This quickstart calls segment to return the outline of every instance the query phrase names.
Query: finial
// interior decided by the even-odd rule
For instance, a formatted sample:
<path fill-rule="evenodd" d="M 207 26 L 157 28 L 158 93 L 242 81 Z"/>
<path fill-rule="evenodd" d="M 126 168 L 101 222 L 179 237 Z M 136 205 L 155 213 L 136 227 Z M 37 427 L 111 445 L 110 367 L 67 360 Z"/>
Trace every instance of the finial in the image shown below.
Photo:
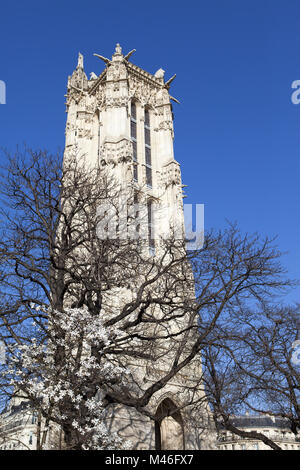
<path fill-rule="evenodd" d="M 83 69 L 83 56 L 79 51 L 78 56 L 78 60 L 77 69 L 79 68 Z"/>
<path fill-rule="evenodd" d="M 122 48 L 119 43 L 117 43 L 115 49 L 115 53 L 118 54 L 122 54 Z"/>

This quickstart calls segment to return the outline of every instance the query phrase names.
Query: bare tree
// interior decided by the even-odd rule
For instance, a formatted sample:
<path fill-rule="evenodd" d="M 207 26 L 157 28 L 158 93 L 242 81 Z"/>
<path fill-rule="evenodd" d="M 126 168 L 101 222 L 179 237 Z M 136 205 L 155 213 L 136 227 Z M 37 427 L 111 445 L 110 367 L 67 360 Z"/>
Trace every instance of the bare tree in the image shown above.
<path fill-rule="evenodd" d="M 122 238 L 120 227 L 116 238 L 99 238 L 96 230 L 107 214 L 98 212 L 99 206 L 108 200 L 113 207 L 117 205 L 123 190 L 114 179 L 86 166 L 83 159 L 75 155 L 63 163 L 59 155 L 52 156 L 44 152 L 27 151 L 9 159 L 9 166 L 3 173 L 1 189 L 3 207 L 2 211 L 3 225 L 0 244 L 2 309 L 1 318 L 1 338 L 6 344 L 11 356 L 18 358 L 18 352 L 23 346 L 51 345 L 56 370 L 63 370 L 72 352 L 65 329 L 55 321 L 56 316 L 71 309 L 87 308 L 90 315 L 100 319 L 106 331 L 117 328 L 119 332 L 109 344 L 90 344 L 91 353 L 99 365 L 108 360 L 117 367 L 125 366 L 129 359 L 154 362 L 167 355 L 172 340 L 172 354 L 177 349 L 175 366 L 165 372 L 165 376 L 142 392 L 133 376 L 127 379 L 127 386 L 117 387 L 114 379 L 104 383 L 99 374 L 97 380 L 90 380 L 88 387 L 85 380 L 81 391 L 87 401 L 96 395 L 99 387 L 105 386 L 107 404 L 120 403 L 146 413 L 145 407 L 154 393 L 162 388 L 173 375 L 184 366 L 180 361 L 189 334 L 195 330 L 193 323 L 196 313 L 189 310 L 192 279 L 183 248 L 183 241 L 166 240 L 161 242 L 155 256 L 150 255 L 147 241 Z M 60 412 L 54 416 L 53 406 L 43 412 L 44 419 L 56 421 L 63 428 L 67 447 L 80 449 L 88 436 L 75 432 L 71 425 L 72 419 L 65 419 L 66 407 L 70 417 L 78 413 L 76 406 L 66 405 L 66 400 L 57 406 Z M 30 377 L 36 374 L 42 381 L 42 372 L 30 369 L 28 359 L 25 367 L 22 361 L 15 363 L 24 373 L 22 382 L 18 381 L 17 390 L 33 402 L 35 408 L 42 406 L 29 389 Z M 75 378 L 86 354 L 86 334 L 76 342 L 77 360 L 72 366 L 72 373 Z M 12 391 L 6 375 L 2 374 L 2 391 L 4 395 Z M 130 190 L 125 203 L 133 206 L 135 194 Z M 32 321 L 36 329 L 33 342 Z M 11 344 L 18 347 L 16 353 L 11 348 Z M 86 411 L 84 405 L 81 410 L 82 416 Z"/>
<path fill-rule="evenodd" d="M 262 432 L 248 432 L 238 429 L 234 424 L 234 415 L 243 412 L 257 413 L 268 416 L 282 418 L 296 437 L 299 435 L 300 423 L 299 407 L 300 403 L 300 368 L 295 345 L 299 344 L 299 306 L 280 306 L 260 301 L 258 305 L 250 310 L 240 307 L 238 313 L 231 315 L 231 325 L 218 325 L 214 332 L 215 339 L 203 353 L 203 358 L 206 372 L 205 376 L 206 390 L 212 406 L 217 425 L 229 430 L 242 437 L 259 439 L 272 448 L 277 450 L 281 447 Z"/>
<path fill-rule="evenodd" d="M 17 371 L 21 369 L 22 379 L 18 383 L 18 393 L 31 400 L 35 408 L 39 408 L 45 421 L 54 422 L 63 429 L 67 448 L 84 449 L 92 436 L 84 430 L 90 418 L 86 404 L 91 402 L 101 389 L 101 407 L 119 404 L 132 408 L 154 420 L 156 416 L 149 415 L 147 405 L 155 393 L 162 389 L 175 375 L 194 362 L 200 364 L 200 356 L 213 347 L 220 346 L 225 352 L 234 332 L 234 319 L 243 317 L 241 312 L 254 308 L 254 302 L 267 302 L 276 294 L 292 284 L 285 276 L 279 261 L 280 254 L 273 246 L 273 240 L 262 240 L 258 237 L 242 236 L 234 225 L 221 233 L 207 233 L 203 249 L 186 254 L 184 240 L 167 239 L 158 241 L 155 256 L 149 253 L 148 240 L 122 238 L 122 227 L 115 226 L 116 237 L 98 237 L 97 232 L 100 223 L 107 220 L 107 214 L 97 210 L 108 199 L 113 207 L 117 207 L 123 189 L 107 174 L 87 167 L 77 155 L 62 164 L 61 155 L 50 155 L 46 152 L 26 150 L 8 158 L 8 167 L 3 170 L 0 189 L 2 195 L 0 257 L 0 282 L 1 290 L 0 339 L 5 342 L 15 365 L 11 376 L 18 377 Z M 41 354 L 31 363 L 45 366 L 46 353 L 43 344 L 51 352 L 57 379 L 68 377 L 83 399 L 79 406 L 83 421 L 78 432 L 72 423 L 79 408 L 65 399 L 42 406 L 41 401 L 28 385 L 32 383 L 31 379 L 45 380 L 42 367 L 33 368 L 18 359 L 21 349 Z M 87 348 L 96 370 L 106 363 L 125 369 L 132 358 L 137 363 L 150 364 L 159 371 L 156 380 L 142 386 L 133 375 L 124 373 L 121 381 L 92 373 L 83 380 L 75 380 L 87 355 Z M 108 343 L 99 340 L 96 344 L 88 340 L 88 330 L 77 331 L 76 343 L 69 341 L 70 331 L 63 328 L 62 316 L 81 309 L 87 313 L 92 323 L 99 321 L 110 338 Z M 212 399 L 213 393 L 208 391 L 207 398 L 196 393 L 205 379 L 200 371 L 192 384 L 189 405 Z M 2 373 L 0 388 L 3 399 L 12 394 L 10 374 Z M 126 204 L 132 207 L 137 195 L 134 188 L 128 186 Z M 53 386 L 54 376 L 47 383 Z M 66 364 L 72 364 L 67 371 Z"/>

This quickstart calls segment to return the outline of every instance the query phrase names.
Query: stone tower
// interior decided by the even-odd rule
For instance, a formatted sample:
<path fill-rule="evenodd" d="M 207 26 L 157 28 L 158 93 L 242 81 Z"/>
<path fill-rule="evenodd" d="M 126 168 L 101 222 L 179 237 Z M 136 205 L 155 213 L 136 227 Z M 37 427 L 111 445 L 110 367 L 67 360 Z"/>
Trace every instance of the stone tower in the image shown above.
<path fill-rule="evenodd" d="M 172 207 L 179 225 L 183 227 L 183 201 L 180 165 L 174 158 L 173 143 L 174 133 L 173 126 L 172 101 L 177 101 L 168 92 L 175 75 L 166 82 L 164 76 L 165 72 L 161 68 L 153 75 L 133 64 L 129 60 L 135 49 L 124 56 L 118 43 L 111 59 L 95 54 L 99 58 L 105 63 L 105 70 L 98 76 L 92 72 L 89 80 L 83 69 L 83 56 L 79 54 L 77 67 L 68 80 L 67 99 L 67 114 L 65 155 L 75 150 L 83 155 L 89 165 L 111 170 L 120 182 L 133 184 L 142 192 L 147 200 L 149 212 L 148 219 L 152 217 L 151 202 L 166 207 Z M 189 370 L 175 378 L 152 397 L 149 408 L 152 414 L 165 417 L 156 423 L 126 407 L 115 407 L 110 417 L 110 427 L 129 439 L 137 449 L 191 449 L 210 448 L 209 415 L 207 405 L 201 415 L 195 415 L 190 407 L 184 408 L 184 404 L 189 401 L 188 378 L 199 377 L 199 359 L 189 366 Z M 143 382 L 151 382 L 151 370 L 146 366 L 140 368 L 136 373 L 136 380 Z M 170 224 L 170 217 L 162 217 L 160 224 L 155 224 L 156 236 L 165 233 Z M 150 249 L 155 247 L 151 246 L 154 237 L 149 237 Z M 201 398 L 204 394 L 200 387 L 198 393 Z"/>

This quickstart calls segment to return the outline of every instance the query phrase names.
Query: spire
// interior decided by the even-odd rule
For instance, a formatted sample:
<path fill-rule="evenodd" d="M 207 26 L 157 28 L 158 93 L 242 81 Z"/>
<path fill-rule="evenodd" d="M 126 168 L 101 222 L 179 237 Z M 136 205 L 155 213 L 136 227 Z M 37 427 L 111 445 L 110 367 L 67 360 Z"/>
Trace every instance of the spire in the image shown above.
<path fill-rule="evenodd" d="M 77 69 L 83 69 L 83 56 L 79 51 L 78 56 L 78 60 Z"/>
<path fill-rule="evenodd" d="M 78 60 L 76 69 L 73 72 L 71 76 L 69 76 L 68 81 L 68 90 L 70 86 L 71 87 L 80 91 L 81 90 L 82 91 L 87 89 L 87 78 L 83 68 L 83 56 L 79 51 L 78 56 Z"/>

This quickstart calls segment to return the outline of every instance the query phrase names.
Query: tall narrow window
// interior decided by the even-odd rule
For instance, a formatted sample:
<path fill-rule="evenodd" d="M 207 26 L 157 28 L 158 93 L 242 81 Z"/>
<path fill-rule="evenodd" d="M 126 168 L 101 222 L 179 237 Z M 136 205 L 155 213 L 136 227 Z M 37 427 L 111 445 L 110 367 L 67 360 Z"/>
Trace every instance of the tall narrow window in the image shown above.
<path fill-rule="evenodd" d="M 138 174 L 137 153 L 137 130 L 136 109 L 136 104 L 132 101 L 131 108 L 131 138 L 133 146 L 133 173 L 134 181 L 137 182 L 138 180 Z"/>
<path fill-rule="evenodd" d="M 148 201 L 147 206 L 148 226 L 148 235 L 149 251 L 151 255 L 154 255 L 155 250 L 154 233 L 153 213 L 153 205 L 151 201 Z"/>
<path fill-rule="evenodd" d="M 139 204 L 139 200 L 137 192 L 135 192 L 134 195 L 134 210 L 135 224 L 135 228 L 137 234 L 140 230 L 139 217 L 140 217 Z"/>
<path fill-rule="evenodd" d="M 149 111 L 147 108 L 145 111 L 144 129 L 145 141 L 145 153 L 146 175 L 146 183 L 148 187 L 152 187 L 152 167 L 151 150 L 151 146 L 150 125 L 150 118 Z"/>
<path fill-rule="evenodd" d="M 98 156 L 100 156 L 100 145 L 101 131 L 100 116 L 99 114 L 98 129 Z"/>

